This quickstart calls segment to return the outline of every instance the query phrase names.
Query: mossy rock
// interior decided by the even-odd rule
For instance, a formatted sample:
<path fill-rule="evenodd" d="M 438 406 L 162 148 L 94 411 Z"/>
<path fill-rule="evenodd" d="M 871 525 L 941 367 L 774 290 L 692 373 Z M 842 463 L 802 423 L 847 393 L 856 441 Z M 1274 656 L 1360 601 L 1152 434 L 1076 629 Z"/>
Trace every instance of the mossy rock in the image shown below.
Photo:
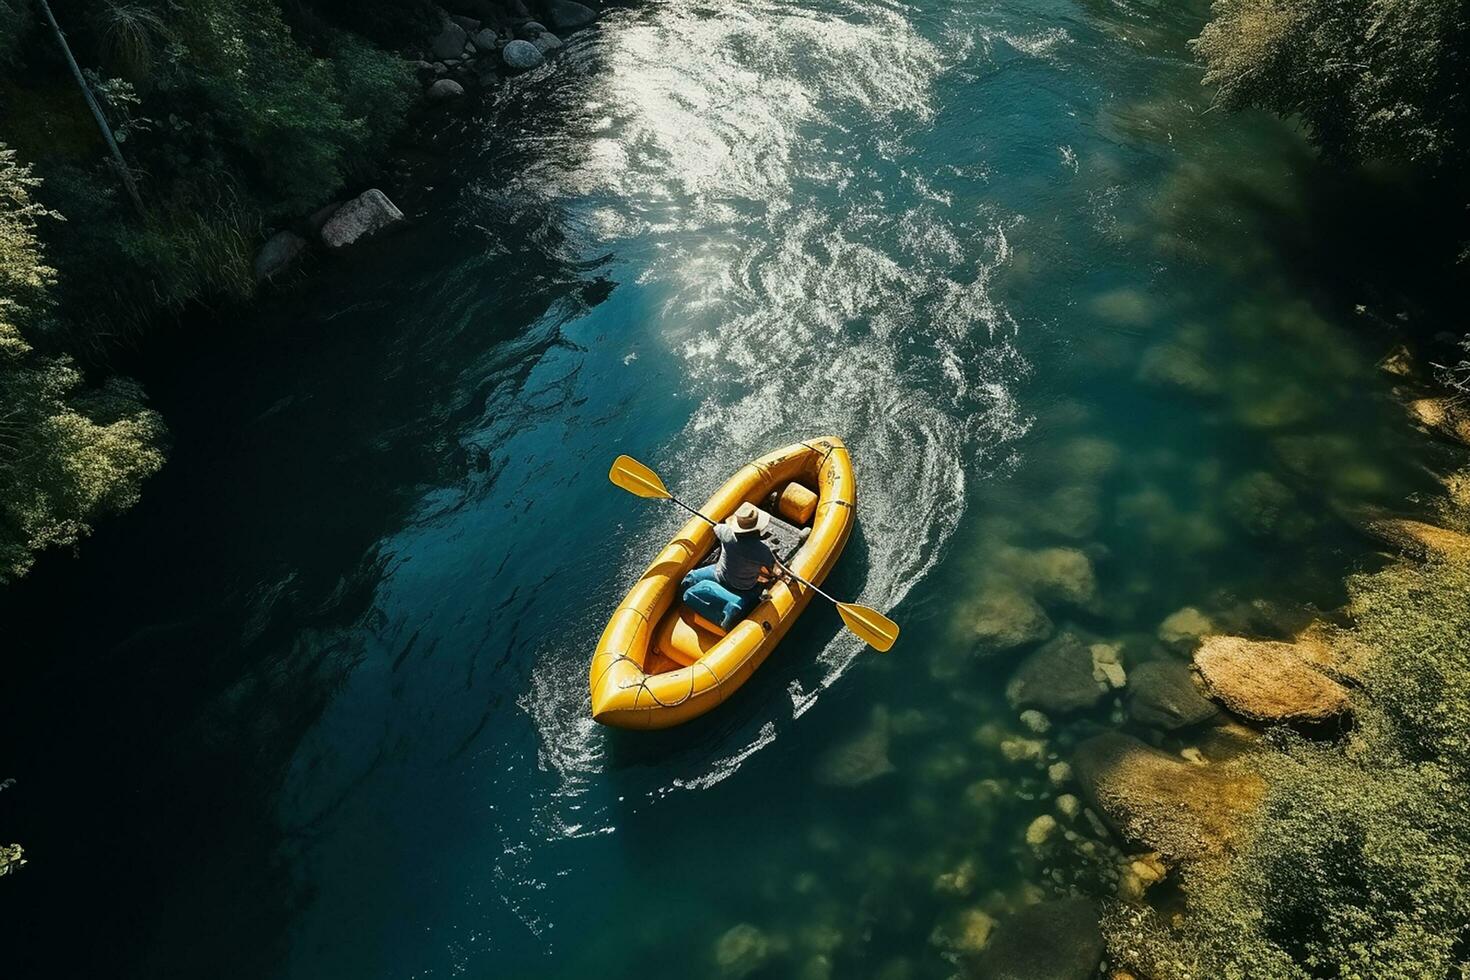
<path fill-rule="evenodd" d="M 1152 747 L 1134 737 L 1111 731 L 1081 742 L 1074 755 L 1073 767 L 1091 803 L 1125 839 L 1159 852 L 1169 862 L 1226 854 L 1240 833 L 1244 818 L 1256 807 L 1264 791 L 1264 782 L 1250 771 L 1223 764 L 1196 766 Z"/>
<path fill-rule="evenodd" d="M 1131 716 L 1141 724 L 1170 731 L 1203 723 L 1217 716 L 1218 710 L 1200 692 L 1188 667 L 1175 661 L 1150 661 L 1135 667 L 1130 674 L 1128 705 Z"/>
<path fill-rule="evenodd" d="M 1007 698 L 1015 708 L 1035 708 L 1053 715 L 1086 710 L 1097 705 L 1109 689 L 1109 685 L 1094 678 L 1094 654 L 1085 641 L 1072 632 L 1063 632 L 1026 657 L 1017 668 L 1006 688 Z"/>
<path fill-rule="evenodd" d="M 971 976 L 985 980 L 1087 980 L 1094 975 L 1104 951 L 1097 907 L 1088 899 L 1068 898 L 1028 906 L 1002 921 L 984 952 L 976 958 Z"/>

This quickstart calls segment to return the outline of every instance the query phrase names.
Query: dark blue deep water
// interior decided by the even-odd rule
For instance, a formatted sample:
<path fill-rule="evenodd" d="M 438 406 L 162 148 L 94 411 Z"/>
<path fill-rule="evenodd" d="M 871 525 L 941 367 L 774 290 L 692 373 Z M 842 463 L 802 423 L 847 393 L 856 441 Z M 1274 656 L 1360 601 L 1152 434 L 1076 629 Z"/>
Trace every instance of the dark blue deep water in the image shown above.
<path fill-rule="evenodd" d="M 7 975 L 255 978 L 604 977 L 940 978 L 954 973 L 965 929 L 1049 895 L 1111 893 L 1108 842 L 1082 821 L 1066 845 L 1032 849 L 1024 831 L 1064 791 L 1046 773 L 1084 733 L 1123 723 L 1116 697 L 1033 738 L 1003 696 L 1015 659 L 1059 629 L 1115 647 L 1124 666 L 1179 655 L 1158 630 L 1185 606 L 1221 627 L 1270 636 L 1341 600 L 1341 576 L 1370 558 L 1350 516 L 1422 489 L 1427 448 L 1404 424 L 1374 363 L 1388 343 L 1312 250 L 1342 218 L 1301 138 L 1275 120 L 1213 112 L 1185 43 L 1204 22 L 1202 5 L 1125 0 L 665 2 L 614 11 L 545 69 L 509 83 L 445 135 L 448 158 L 410 228 L 314 270 L 305 286 L 213 331 L 149 386 L 176 435 L 170 464 L 135 510 L 104 525 L 74 556 L 52 556 L 5 596 L 0 732 L 0 837 L 22 841 L 32 863 L 0 888 Z M 611 489 L 604 475 L 616 452 L 636 454 L 695 500 L 760 451 L 827 432 L 849 440 L 859 476 L 859 527 L 828 589 L 893 613 L 906 632 L 888 657 L 864 651 L 817 605 L 740 695 L 697 724 L 654 735 L 602 730 L 588 720 L 586 663 L 608 613 L 681 516 Z"/>

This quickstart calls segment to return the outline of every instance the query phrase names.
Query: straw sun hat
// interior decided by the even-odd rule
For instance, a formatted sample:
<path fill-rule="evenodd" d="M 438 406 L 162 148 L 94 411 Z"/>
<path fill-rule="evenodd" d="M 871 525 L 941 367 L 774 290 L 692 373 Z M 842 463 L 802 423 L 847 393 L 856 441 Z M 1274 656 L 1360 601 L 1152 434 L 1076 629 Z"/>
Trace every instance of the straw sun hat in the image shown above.
<path fill-rule="evenodd" d="M 771 516 L 748 502 L 743 502 L 726 522 L 735 533 L 742 535 L 747 534 L 758 533 L 766 528 Z"/>

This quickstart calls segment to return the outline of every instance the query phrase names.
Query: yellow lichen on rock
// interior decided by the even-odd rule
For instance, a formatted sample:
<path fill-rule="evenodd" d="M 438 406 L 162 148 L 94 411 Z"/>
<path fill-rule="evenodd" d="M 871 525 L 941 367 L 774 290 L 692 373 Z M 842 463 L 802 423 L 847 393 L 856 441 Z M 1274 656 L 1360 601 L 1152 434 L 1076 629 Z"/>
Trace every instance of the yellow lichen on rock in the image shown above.
<path fill-rule="evenodd" d="M 1252 771 L 1230 765 L 1195 766 L 1150 746 L 1134 737 L 1109 731 L 1079 744 L 1073 765 L 1092 803 L 1127 840 L 1137 842 L 1157 852 L 1164 861 L 1171 862 L 1223 855 L 1233 846 L 1245 816 L 1257 806 L 1264 792 L 1265 782 Z"/>
<path fill-rule="evenodd" d="M 1194 662 L 1209 694 L 1231 711 L 1244 717 L 1263 722 L 1306 723 L 1322 722 L 1346 713 L 1350 708 L 1350 699 L 1345 688 L 1322 672 L 1292 644 L 1278 641 L 1262 641 L 1230 636 L 1206 637 L 1194 655 Z"/>
<path fill-rule="evenodd" d="M 1366 528 L 1382 540 L 1419 558 L 1435 556 L 1459 560 L 1470 560 L 1470 534 L 1437 526 L 1416 520 L 1401 518 L 1389 518 L 1369 521 Z"/>

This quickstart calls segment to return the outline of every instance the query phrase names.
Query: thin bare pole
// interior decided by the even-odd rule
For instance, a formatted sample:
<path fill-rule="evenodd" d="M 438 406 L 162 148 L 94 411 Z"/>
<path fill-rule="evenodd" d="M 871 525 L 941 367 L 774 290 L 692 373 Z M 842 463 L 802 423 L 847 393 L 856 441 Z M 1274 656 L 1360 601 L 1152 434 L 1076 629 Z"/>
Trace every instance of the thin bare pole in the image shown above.
<path fill-rule="evenodd" d="M 47 0 L 37 0 L 42 11 L 55 36 L 75 79 L 111 153 L 113 164 L 138 215 L 143 218 L 146 214 L 137 186 L 103 113 L 83 75 L 54 16 Z"/>

